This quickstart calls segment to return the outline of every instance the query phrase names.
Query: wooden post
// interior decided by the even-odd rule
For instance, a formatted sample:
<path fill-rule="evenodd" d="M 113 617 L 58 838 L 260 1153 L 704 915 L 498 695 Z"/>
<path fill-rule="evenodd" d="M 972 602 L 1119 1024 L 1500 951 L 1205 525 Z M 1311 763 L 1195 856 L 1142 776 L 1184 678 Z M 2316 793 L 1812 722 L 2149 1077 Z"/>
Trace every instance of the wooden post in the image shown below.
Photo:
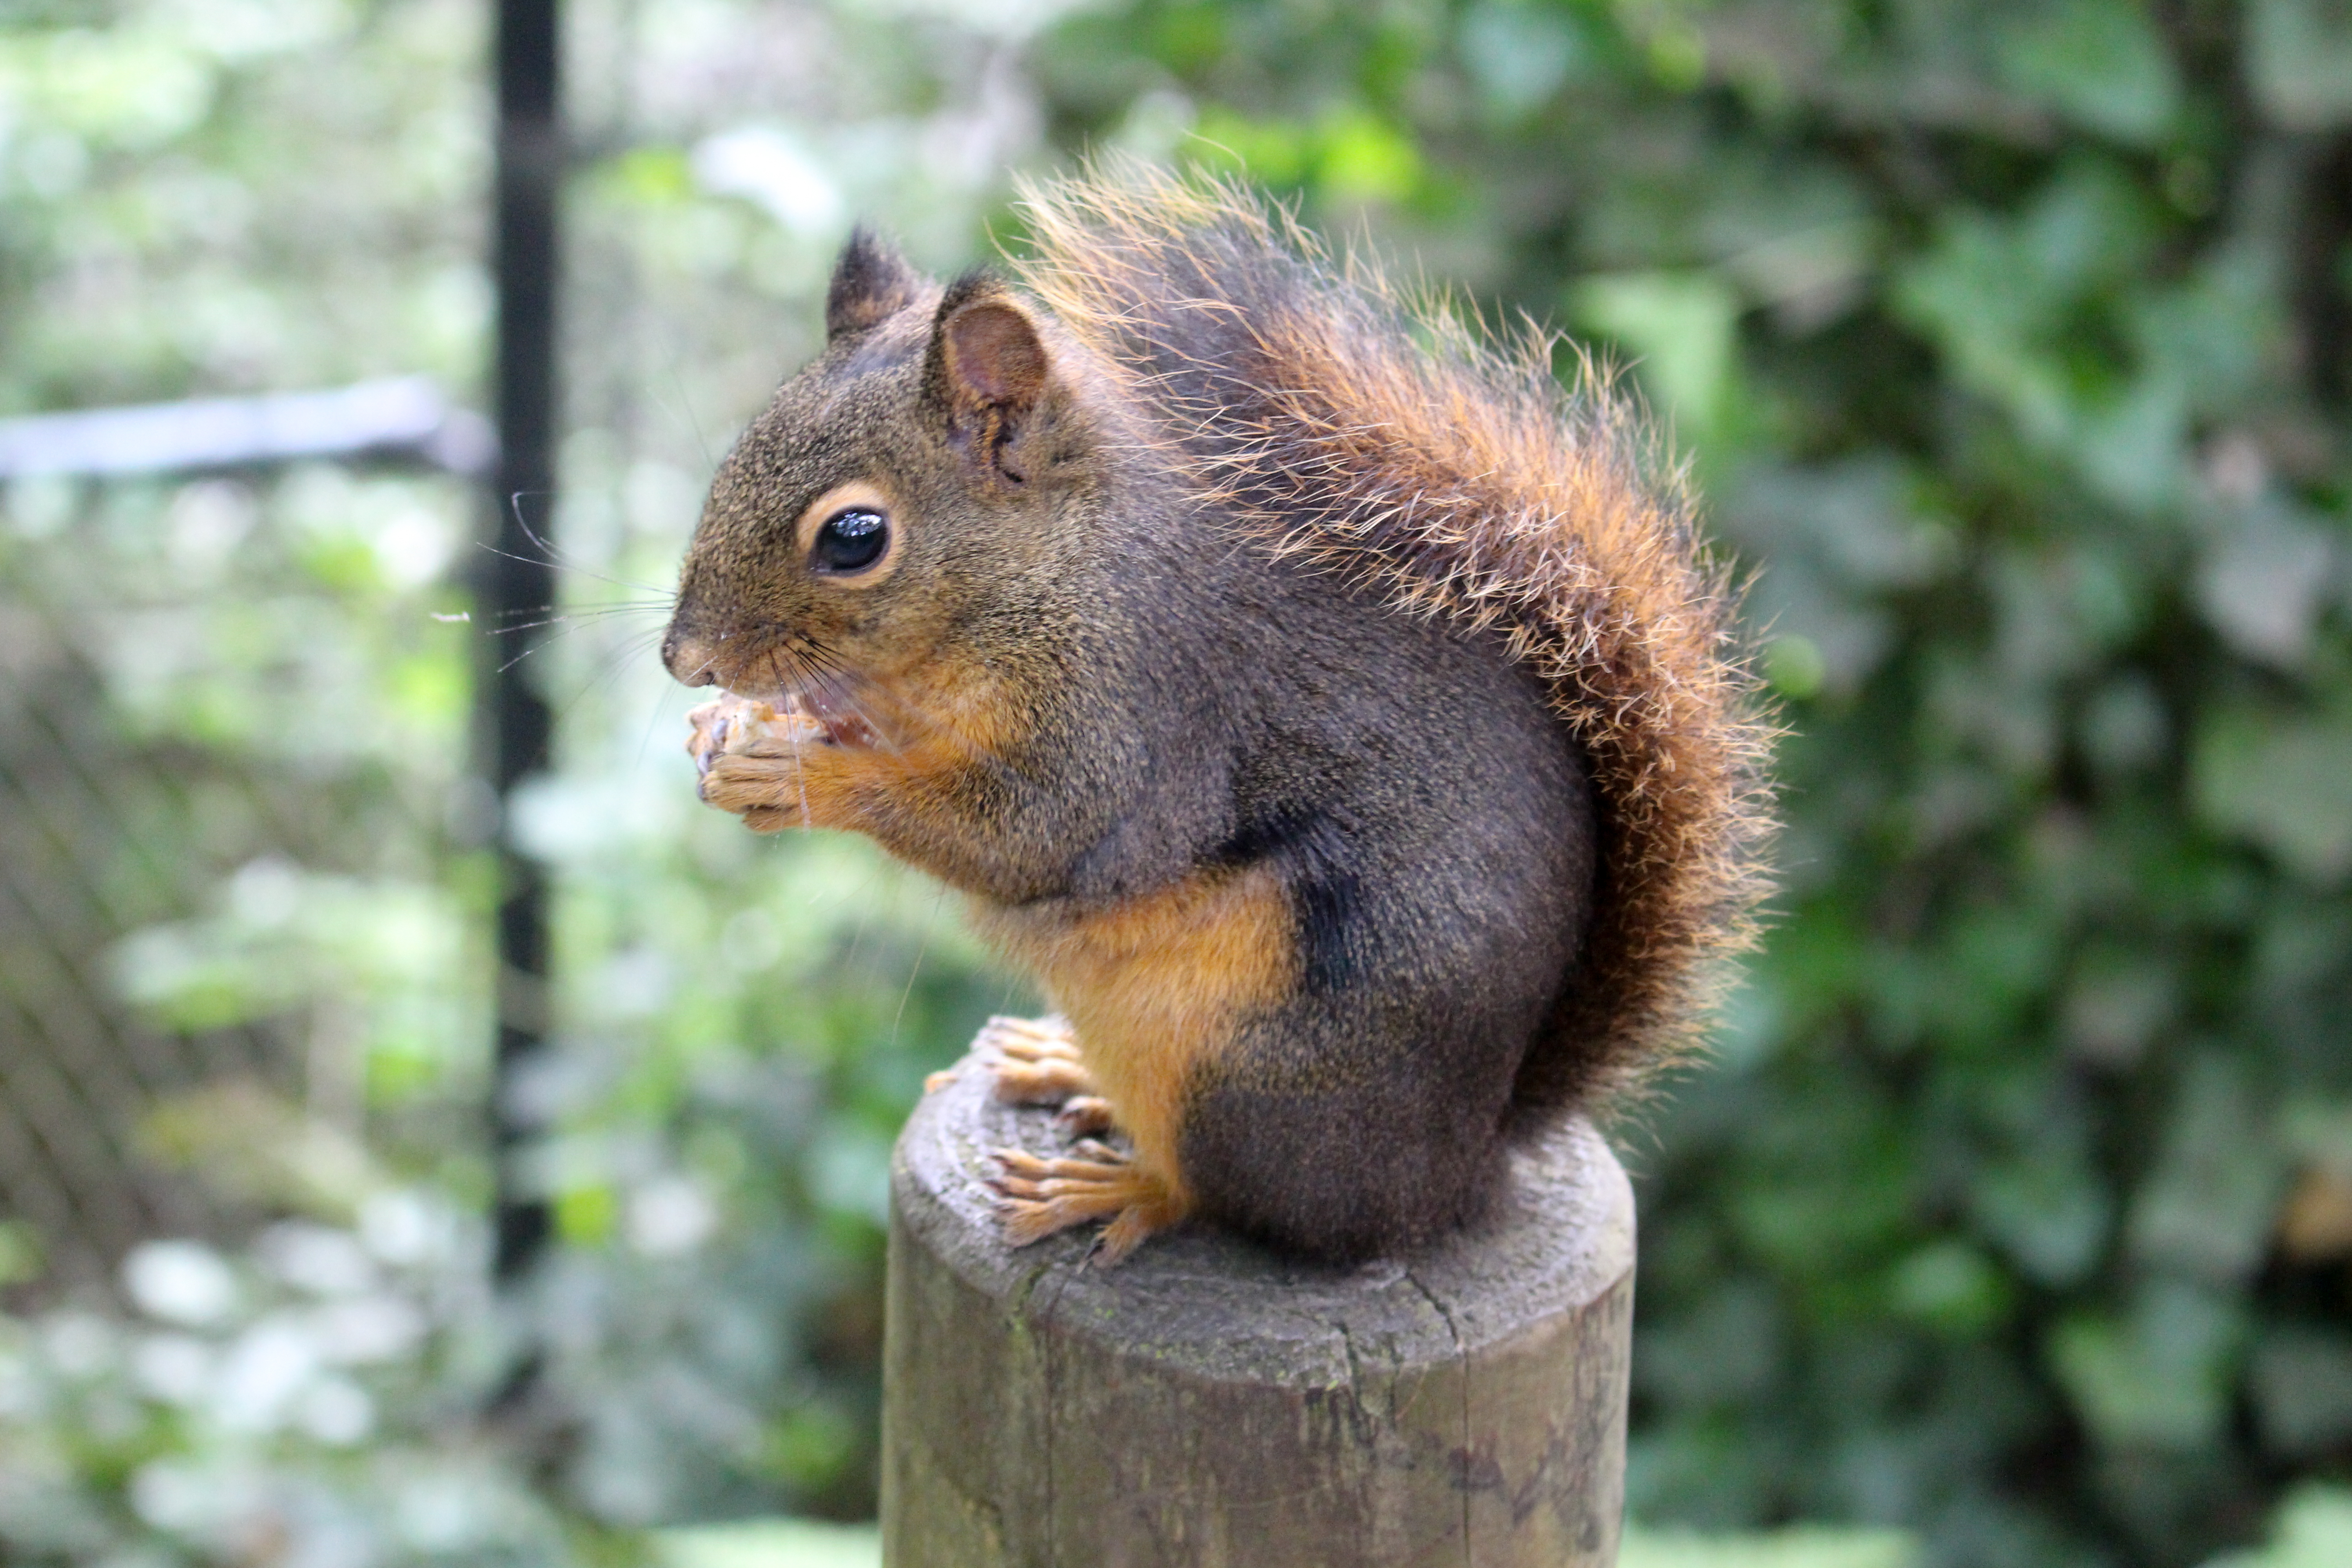
<path fill-rule="evenodd" d="M 1425 1255 L 1343 1271 L 1288 1263 L 1249 1243 L 1194 1227 L 1153 1238 L 1118 1269 L 1085 1267 L 1090 1235 L 1067 1235 L 1017 1252 L 1003 1247 L 982 1178 L 992 1148 L 1057 1148 L 1048 1114 L 994 1104 L 986 1070 L 968 1068 L 927 1099 L 907 1124 L 893 1163 L 881 1503 L 885 1563 L 902 1568 L 1606 1568 L 1616 1557 L 1622 1500 L 1634 1246 L 1633 1194 L 1619 1163 L 1589 1124 L 1575 1121 L 1517 1159 L 1512 1197 L 1495 1226 Z"/>

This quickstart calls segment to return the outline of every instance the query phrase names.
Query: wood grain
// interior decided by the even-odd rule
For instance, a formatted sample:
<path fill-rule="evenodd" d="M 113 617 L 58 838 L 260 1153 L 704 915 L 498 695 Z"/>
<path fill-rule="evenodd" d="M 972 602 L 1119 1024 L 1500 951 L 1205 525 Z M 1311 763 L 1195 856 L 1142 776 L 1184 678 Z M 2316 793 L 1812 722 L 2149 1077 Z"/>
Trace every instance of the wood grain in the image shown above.
<path fill-rule="evenodd" d="M 1117 1270 L 1085 1268 L 1089 1235 L 1067 1235 L 1017 1252 L 1003 1247 L 981 1180 L 991 1148 L 1057 1149 L 1048 1112 L 995 1105 L 985 1068 L 972 1065 L 921 1104 L 901 1136 L 893 1167 L 882 1501 L 885 1562 L 897 1568 L 1604 1568 L 1615 1560 L 1622 1498 L 1635 1232 L 1630 1184 L 1601 1138 L 1580 1121 L 1516 1159 L 1512 1194 L 1492 1226 L 1424 1254 L 1344 1271 L 1291 1263 L 1244 1241 L 1190 1226 L 1154 1238 Z"/>

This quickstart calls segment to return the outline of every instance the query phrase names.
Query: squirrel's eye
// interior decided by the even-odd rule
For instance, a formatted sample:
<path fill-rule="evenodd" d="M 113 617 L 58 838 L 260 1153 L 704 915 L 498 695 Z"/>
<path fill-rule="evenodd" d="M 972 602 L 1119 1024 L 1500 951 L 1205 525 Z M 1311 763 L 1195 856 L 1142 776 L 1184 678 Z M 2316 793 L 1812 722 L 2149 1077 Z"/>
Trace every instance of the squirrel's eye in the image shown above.
<path fill-rule="evenodd" d="M 889 529 L 887 518 L 877 510 L 854 508 L 836 512 L 817 529 L 811 546 L 812 563 L 820 571 L 845 574 L 859 572 L 877 563 L 888 545 Z"/>

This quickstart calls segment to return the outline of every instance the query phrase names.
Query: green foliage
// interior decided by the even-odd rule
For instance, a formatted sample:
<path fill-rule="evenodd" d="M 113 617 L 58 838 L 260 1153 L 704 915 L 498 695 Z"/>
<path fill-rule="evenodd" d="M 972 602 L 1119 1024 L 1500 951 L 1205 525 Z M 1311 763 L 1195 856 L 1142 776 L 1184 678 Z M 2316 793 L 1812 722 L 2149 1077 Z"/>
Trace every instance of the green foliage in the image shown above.
<path fill-rule="evenodd" d="M 2306 1486 L 2291 1494 L 2277 1514 L 2265 1549 L 2231 1553 L 2214 1561 L 2208 1568 L 2316 1568 L 2344 1561 L 2352 1552 L 2352 1495 L 2338 1488 Z"/>
<path fill-rule="evenodd" d="M 605 1550 L 549 1506 L 495 1434 L 474 1429 L 471 1415 L 495 1391 L 503 1327 L 484 1299 L 479 1225 L 421 1191 L 381 1185 L 368 1194 L 348 1228 L 290 1221 L 264 1232 L 248 1256 L 232 1259 L 193 1241 L 146 1242 L 125 1260 L 124 1287 L 137 1311 L 127 1318 L 63 1309 L 24 1322 L 0 1317 L 0 1553 L 24 1565 L 352 1561 L 524 1566 L 619 1559 L 627 1549 L 616 1537 Z"/>

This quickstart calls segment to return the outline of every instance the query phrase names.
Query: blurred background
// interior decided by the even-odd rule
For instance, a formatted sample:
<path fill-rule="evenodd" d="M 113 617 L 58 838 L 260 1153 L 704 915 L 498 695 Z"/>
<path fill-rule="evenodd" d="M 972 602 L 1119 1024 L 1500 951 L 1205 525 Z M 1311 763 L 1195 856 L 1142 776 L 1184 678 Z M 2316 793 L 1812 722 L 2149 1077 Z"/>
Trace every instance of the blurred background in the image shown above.
<path fill-rule="evenodd" d="M 1784 892 L 1708 1064 L 1622 1131 L 1644 1214 L 1629 1497 L 1652 1562 L 2174 1566 L 2352 1563 L 2352 8 L 2340 0 L 570 0 L 557 491 L 520 502 L 561 582 L 544 614 L 476 614 L 498 510 L 481 479 L 492 351 L 490 7 L 460 0 L 0 0 L 0 416 L 355 385 L 404 433 L 350 452 L 127 467 L 70 458 L 59 426 L 0 426 L 0 1561 L 84 1565 L 873 1561 L 865 1537 L 780 1526 L 764 1549 L 648 1528 L 872 1515 L 887 1152 L 923 1076 L 1023 993 L 971 944 L 939 892 L 844 837 L 757 839 L 695 802 L 675 690 L 653 657 L 666 593 L 715 458 L 817 341 L 830 255 L 861 216 L 942 272 L 1023 243 L 1009 182 L 1098 148 L 1244 173 L 1400 267 L 1568 328 L 1625 363 L 1697 471 L 1717 531 L 1746 566 L 1762 664 L 1786 710 Z M 553 948 L 530 1061 L 494 1074 L 492 921 L 505 855 L 544 874 Z M 500 800 L 479 774 L 476 692 L 513 659 L 553 714 L 552 763 Z M 503 1184 L 551 1229 L 530 1268 L 491 1285 L 492 1124 L 529 1131 Z"/>

